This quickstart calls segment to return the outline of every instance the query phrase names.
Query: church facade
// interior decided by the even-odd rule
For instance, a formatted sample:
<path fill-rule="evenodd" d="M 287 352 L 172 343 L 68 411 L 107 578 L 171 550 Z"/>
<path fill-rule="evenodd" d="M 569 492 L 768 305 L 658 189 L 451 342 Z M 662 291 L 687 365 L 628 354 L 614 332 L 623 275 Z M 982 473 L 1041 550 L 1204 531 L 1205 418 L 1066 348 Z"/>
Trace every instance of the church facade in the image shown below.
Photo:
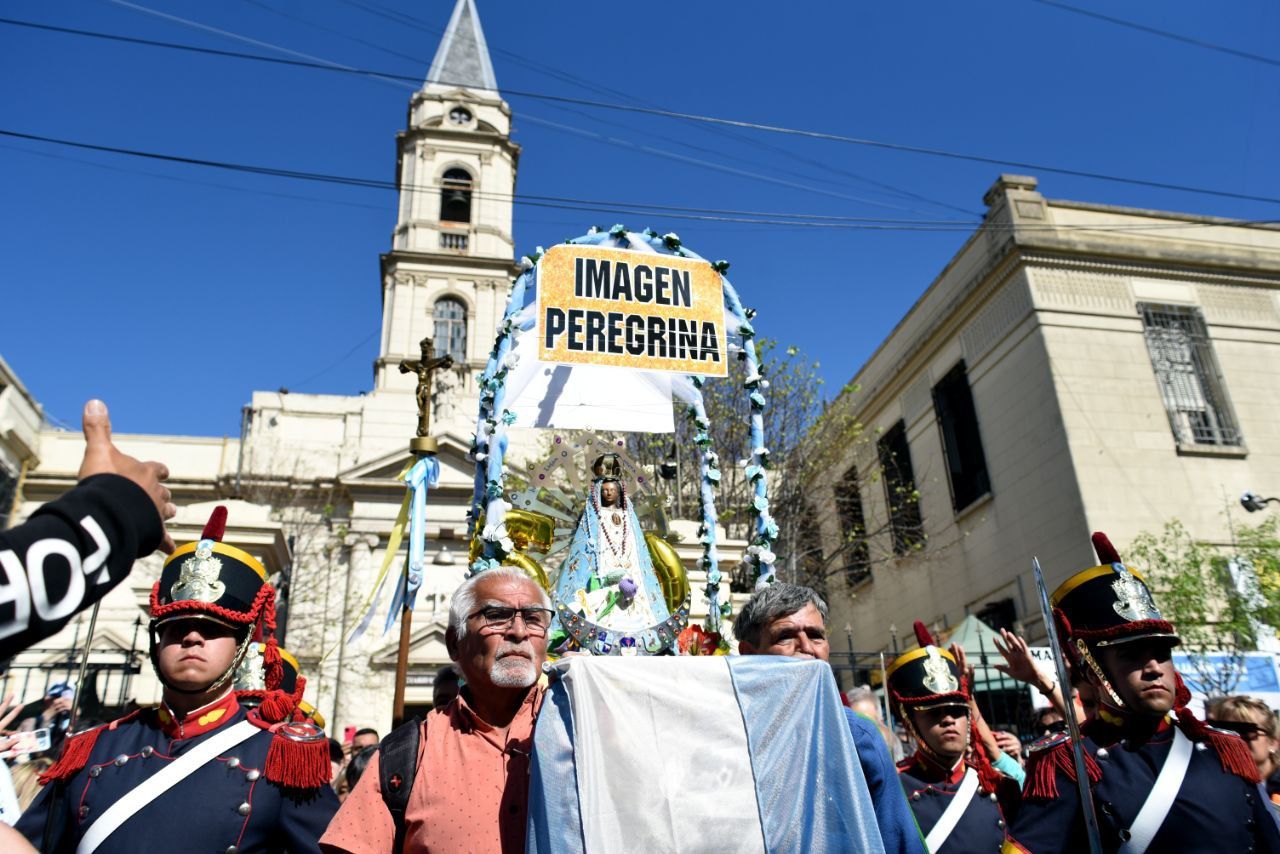
<path fill-rule="evenodd" d="M 406 702 L 409 715 L 428 707 L 434 674 L 449 662 L 444 643 L 450 597 L 467 570 L 467 518 L 475 464 L 468 459 L 478 403 L 477 376 L 485 365 L 517 268 L 511 208 L 521 147 L 510 139 L 511 110 L 500 94 L 473 0 L 458 0 L 423 87 L 410 98 L 407 128 L 397 135 L 399 207 L 390 250 L 381 256 L 382 331 L 370 391 L 358 396 L 255 392 L 244 411 L 239 439 L 115 434 L 120 449 L 139 458 L 165 460 L 180 512 L 169 527 L 177 543 L 196 538 L 213 505 L 229 504 L 228 541 L 257 555 L 285 591 L 284 641 L 308 679 L 306 698 L 326 717 L 331 735 L 352 724 L 387 731 L 391 722 L 399 624 L 384 633 L 385 600 L 369 630 L 354 643 L 344 643 L 367 603 L 405 490 L 397 476 L 411 459 L 409 444 L 418 422 L 415 374 L 400 371 L 400 362 L 418 358 L 422 338 L 432 337 L 437 355 L 451 354 L 455 366 L 436 372 L 430 395 L 431 433 L 439 440 L 440 484 L 429 492 L 427 520 L 427 569 L 413 620 Z M 38 402 L 13 379 L 0 397 L 0 424 L 15 423 L 4 448 L 6 468 L 13 471 L 14 522 L 73 485 L 84 443 L 78 433 L 38 429 Z M 145 704 L 159 700 L 159 686 L 145 663 L 145 604 L 161 563 L 157 555 L 140 562 L 126 583 L 105 598 L 94 642 L 94 660 L 117 660 L 132 646 L 143 651 L 140 672 L 126 677 L 104 671 L 95 690 L 107 703 L 128 695 Z M 38 697 L 88 631 L 83 615 L 58 636 L 15 660 L 7 685 L 28 701 Z M 676 548 L 689 571 L 695 621 L 706 616 L 695 523 L 675 520 L 671 527 L 685 536 Z M 550 437 L 526 430 L 513 444 L 533 463 Z M 745 543 L 721 540 L 720 554 L 727 567 L 740 561 Z M 392 573 L 403 567 L 404 547 L 392 560 Z M 726 571 L 721 601 L 730 596 Z"/>

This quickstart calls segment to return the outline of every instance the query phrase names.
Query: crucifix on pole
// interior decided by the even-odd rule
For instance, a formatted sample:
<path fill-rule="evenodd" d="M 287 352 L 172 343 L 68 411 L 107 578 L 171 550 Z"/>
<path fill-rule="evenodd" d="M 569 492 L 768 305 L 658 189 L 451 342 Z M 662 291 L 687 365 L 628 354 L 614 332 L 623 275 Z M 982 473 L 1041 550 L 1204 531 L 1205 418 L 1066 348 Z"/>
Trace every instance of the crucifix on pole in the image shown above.
<path fill-rule="evenodd" d="M 438 369 L 447 369 L 453 366 L 452 355 L 434 357 L 433 341 L 430 337 L 420 340 L 420 359 L 404 359 L 399 364 L 399 372 L 404 373 L 413 373 L 417 376 L 416 397 L 418 412 L 418 423 L 415 437 L 410 442 L 410 450 L 416 457 L 433 456 L 438 452 L 438 441 L 429 434 L 431 407 L 431 396 L 434 372 Z M 397 726 L 405 720 L 404 700 L 411 630 L 412 611 L 407 596 L 402 609 L 393 710 L 393 725 Z"/>

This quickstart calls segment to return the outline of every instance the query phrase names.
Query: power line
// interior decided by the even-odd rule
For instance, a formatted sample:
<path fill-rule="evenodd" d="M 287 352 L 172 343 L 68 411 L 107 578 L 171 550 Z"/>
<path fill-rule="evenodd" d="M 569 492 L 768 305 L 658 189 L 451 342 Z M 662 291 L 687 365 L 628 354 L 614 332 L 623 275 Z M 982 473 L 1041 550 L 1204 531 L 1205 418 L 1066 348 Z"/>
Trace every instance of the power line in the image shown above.
<path fill-rule="evenodd" d="M 971 215 L 974 211 L 939 200 L 845 169 L 810 158 L 780 146 L 739 134 L 728 128 L 701 125 L 703 129 L 720 137 L 737 140 L 761 149 L 782 155 L 790 159 L 831 172 L 880 189 L 891 194 Z M 599 93 L 616 96 L 633 103 L 645 106 L 655 106 L 652 102 L 549 65 L 532 60 L 511 51 L 491 46 L 491 51 L 535 72 Z M 340 0 L 347 4 L 384 18 L 436 36 L 442 35 L 442 31 L 422 19 L 368 0 Z M 245 0 L 260 5 L 259 0 Z M 698 148 L 686 143 L 689 147 Z"/>
<path fill-rule="evenodd" d="M 572 104 L 593 108 L 634 113 L 820 140 L 938 158 L 978 163 L 1129 185 L 1238 200 L 1280 204 L 1278 198 L 1064 167 L 1058 167 L 1040 163 L 959 152 L 933 147 L 904 144 L 827 132 L 688 113 L 668 109 L 628 105 L 504 88 L 504 94 L 551 102 Z M 279 58 L 67 28 L 0 17 L 0 24 L 32 28 L 81 36 L 198 53 L 391 80 L 418 81 L 404 75 L 308 61 Z M 446 85 L 466 85 L 462 83 L 441 81 Z"/>
<path fill-rule="evenodd" d="M 972 222 L 953 220 L 906 220 L 863 218 L 836 215 L 804 214 L 683 207 L 636 202 L 623 202 L 499 193 L 473 190 L 472 195 L 479 198 L 491 198 L 528 206 L 602 213 L 665 217 L 705 222 L 718 222 L 804 228 L 912 231 L 971 231 L 975 229 L 1037 231 L 1140 232 L 1231 225 L 1243 227 L 1272 225 L 1276 220 L 1219 220 L 1203 222 L 1179 221 L 1163 224 L 1051 225 Z M 360 188 L 417 192 L 437 192 L 444 188 L 439 185 L 398 185 L 391 181 L 285 169 L 117 147 L 0 129 L 0 135 L 73 148 L 243 173 L 335 184 Z"/>
<path fill-rule="evenodd" d="M 694 125 L 721 137 L 738 140 L 756 147 L 780 153 L 789 158 L 818 166 L 830 174 L 843 174 L 863 183 L 882 188 L 896 195 L 921 201 L 931 205 L 974 215 L 972 211 L 918 194 L 850 171 L 836 168 L 802 156 L 787 149 L 745 136 L 731 129 L 712 125 Z M 227 37 L 340 68 L 351 68 L 340 63 L 279 46 L 123 0 L 110 0 L 114 3 L 203 31 L 211 31 Z M 592 91 L 618 95 L 631 102 L 645 104 L 643 100 L 611 88 L 598 86 L 584 78 L 499 48 L 495 52 L 531 70 Z M 302 17 L 279 10 L 260 0 L 243 0 L 245 2 L 307 26 L 313 27 L 397 57 L 419 63 L 423 60 L 381 46 Z M 437 36 L 443 34 L 440 30 L 413 16 L 388 9 L 395 17 L 374 9 L 378 4 L 353 2 L 357 8 L 392 20 L 403 19 L 402 23 Z M 871 200 L 845 197 L 871 205 L 906 210 L 910 209 Z M 675 154 L 652 150 L 650 154 L 689 161 Z M 668 140 L 677 144 L 697 148 L 681 141 Z M 620 145 L 618 140 L 606 140 L 606 144 Z M 589 116 L 591 121 L 604 122 L 600 117 Z M 565 105 L 552 105 L 564 110 L 573 110 Z M 823 192 L 804 187 L 792 186 L 812 192 Z M 706 168 L 717 168 L 713 165 L 698 163 Z"/>
<path fill-rule="evenodd" d="M 1129 20 L 1081 8 L 1056 0 L 1032 0 L 1035 2 L 1075 14 L 1095 19 L 1189 45 L 1280 68 L 1280 59 L 1253 53 L 1239 49 Z"/>

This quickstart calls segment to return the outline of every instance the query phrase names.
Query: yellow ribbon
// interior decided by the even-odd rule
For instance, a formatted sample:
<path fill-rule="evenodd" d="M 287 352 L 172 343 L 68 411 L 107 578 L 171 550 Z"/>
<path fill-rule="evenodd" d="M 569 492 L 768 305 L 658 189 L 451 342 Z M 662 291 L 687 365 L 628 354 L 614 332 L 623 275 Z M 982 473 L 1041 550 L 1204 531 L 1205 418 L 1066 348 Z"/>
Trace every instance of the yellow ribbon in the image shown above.
<path fill-rule="evenodd" d="M 365 616 L 374 605 L 374 600 L 398 552 L 408 520 L 409 509 L 412 496 L 412 490 L 407 490 L 388 538 L 387 546 L 379 572 L 364 603 L 358 611 L 358 618 L 355 622 L 358 626 Z M 327 652 L 320 660 L 321 665 L 346 641 L 346 637 L 340 637 L 339 642 Z M 415 462 L 411 460 L 395 479 L 401 481 Z"/>

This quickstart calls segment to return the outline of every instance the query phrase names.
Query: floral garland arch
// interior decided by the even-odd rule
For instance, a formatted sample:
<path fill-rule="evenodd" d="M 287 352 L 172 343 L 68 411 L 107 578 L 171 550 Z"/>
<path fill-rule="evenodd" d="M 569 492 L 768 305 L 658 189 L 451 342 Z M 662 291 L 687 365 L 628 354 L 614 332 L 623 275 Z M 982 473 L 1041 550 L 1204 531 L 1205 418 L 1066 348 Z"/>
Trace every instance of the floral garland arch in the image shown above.
<path fill-rule="evenodd" d="M 468 534 L 474 536 L 476 523 L 482 516 L 486 522 L 480 533 L 482 552 L 469 566 L 469 575 L 497 567 L 512 548 L 504 524 L 508 509 L 505 459 L 509 443 L 508 428 L 516 422 L 516 415 L 505 407 L 506 379 L 517 357 L 511 352 L 516 338 L 536 326 L 537 263 L 544 250 L 539 246 L 535 253 L 520 258 L 521 274 L 514 282 L 489 360 L 479 379 L 480 400 L 471 455 L 476 465 Z M 747 376 L 742 385 L 749 402 L 751 456 L 741 462 L 752 491 L 752 534 L 746 556 L 759 588 L 772 583 L 775 577 L 773 545 L 778 537 L 778 526 L 771 515 L 768 494 L 769 451 L 765 445 L 763 421 L 768 383 L 761 371 L 751 322 L 756 312 L 744 308 L 726 274 L 728 261 L 709 262 L 721 278 L 728 333 L 742 339 L 736 355 L 746 362 Z M 721 479 L 720 460 L 714 449 L 701 390 L 706 380 L 700 376 L 676 376 L 672 390 L 686 404 L 685 415 L 697 430 L 693 440 L 700 450 L 700 540 L 703 552 L 698 565 L 705 571 L 708 615 L 704 625 L 707 631 L 719 632 L 721 619 L 729 615 L 731 607 L 718 596 L 721 581 L 716 536 L 718 518 L 714 495 Z M 620 223 L 607 231 L 594 227 L 585 235 L 564 242 L 629 250 L 639 241 L 656 253 L 700 260 L 706 260 L 684 247 L 676 233 L 660 235 L 650 229 L 633 233 Z"/>

